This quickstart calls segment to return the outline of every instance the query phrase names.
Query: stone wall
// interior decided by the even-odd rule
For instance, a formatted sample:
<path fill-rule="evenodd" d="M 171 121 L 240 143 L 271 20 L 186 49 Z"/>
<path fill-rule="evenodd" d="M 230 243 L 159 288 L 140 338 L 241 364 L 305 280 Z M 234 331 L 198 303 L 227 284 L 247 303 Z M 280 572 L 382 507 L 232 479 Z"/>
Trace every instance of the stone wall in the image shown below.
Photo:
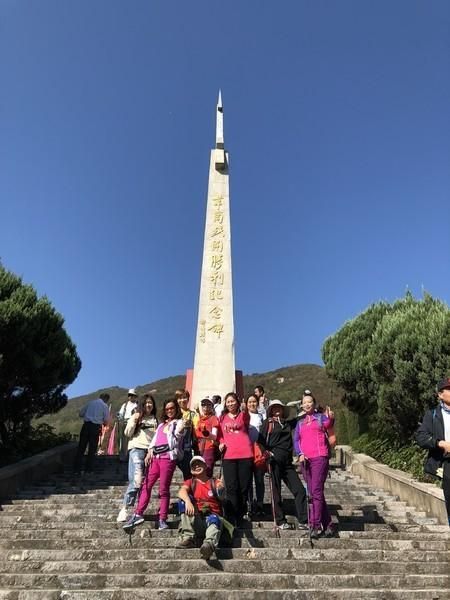
<path fill-rule="evenodd" d="M 0 469 L 0 498 L 5 499 L 14 495 L 22 487 L 28 484 L 46 479 L 52 473 L 62 470 L 63 466 L 69 464 L 71 465 L 74 459 L 77 447 L 77 443 L 73 442 L 69 442 L 38 454 L 8 466 Z"/>
<path fill-rule="evenodd" d="M 355 453 L 350 446 L 336 446 L 336 460 L 346 469 L 374 487 L 383 489 L 398 497 L 402 501 L 414 506 L 419 510 L 422 510 L 435 517 L 443 524 L 448 524 L 443 491 L 434 485 L 416 481 L 410 474 L 389 467 L 364 454 Z"/>

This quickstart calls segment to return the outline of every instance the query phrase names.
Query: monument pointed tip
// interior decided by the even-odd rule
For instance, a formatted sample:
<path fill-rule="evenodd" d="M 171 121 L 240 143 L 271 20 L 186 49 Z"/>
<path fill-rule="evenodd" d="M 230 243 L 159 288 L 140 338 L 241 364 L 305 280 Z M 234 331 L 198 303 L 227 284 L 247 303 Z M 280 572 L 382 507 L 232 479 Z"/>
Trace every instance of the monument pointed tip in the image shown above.
<path fill-rule="evenodd" d="M 224 149 L 223 125 L 223 110 L 221 89 L 219 89 L 219 93 L 218 98 L 216 116 L 216 148 L 220 149 Z"/>

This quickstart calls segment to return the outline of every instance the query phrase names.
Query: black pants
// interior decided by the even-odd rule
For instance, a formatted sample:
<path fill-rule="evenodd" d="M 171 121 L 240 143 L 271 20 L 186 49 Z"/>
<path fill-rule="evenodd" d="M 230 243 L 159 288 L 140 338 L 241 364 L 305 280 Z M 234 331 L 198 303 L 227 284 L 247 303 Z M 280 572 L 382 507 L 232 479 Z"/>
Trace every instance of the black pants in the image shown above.
<path fill-rule="evenodd" d="M 273 502 L 276 522 L 278 526 L 286 521 L 282 505 L 281 486 L 282 481 L 284 482 L 293 495 L 298 521 L 301 523 L 307 523 L 307 502 L 305 489 L 294 466 L 286 463 L 273 461 L 270 466 L 272 484 Z"/>
<path fill-rule="evenodd" d="M 264 493 L 265 489 L 264 482 L 265 470 L 261 468 L 257 468 L 253 463 L 252 468 L 252 479 L 254 479 L 255 484 L 255 488 L 256 500 L 257 504 L 262 505 L 264 500 Z M 253 503 L 254 497 L 253 490 L 253 486 L 251 482 L 249 489 L 249 499 L 250 503 Z"/>
<path fill-rule="evenodd" d="M 443 464 L 443 476 L 442 487 L 444 494 L 445 501 L 448 519 L 450 524 L 450 461 L 446 460 Z"/>
<path fill-rule="evenodd" d="M 183 458 L 176 463 L 178 467 L 181 471 L 183 475 L 184 480 L 187 480 L 191 478 L 190 460 L 192 459 L 192 449 L 184 449 Z"/>
<path fill-rule="evenodd" d="M 85 421 L 80 431 L 78 448 L 74 464 L 74 471 L 80 471 L 82 466 L 83 457 L 87 447 L 88 447 L 88 453 L 85 470 L 89 472 L 93 470 L 93 465 L 98 443 L 99 436 L 101 428 L 101 425 Z"/>
<path fill-rule="evenodd" d="M 223 471 L 227 500 L 225 504 L 226 514 L 227 520 L 234 524 L 248 511 L 247 502 L 252 475 L 252 470 L 253 458 L 246 459 L 223 459 Z"/>

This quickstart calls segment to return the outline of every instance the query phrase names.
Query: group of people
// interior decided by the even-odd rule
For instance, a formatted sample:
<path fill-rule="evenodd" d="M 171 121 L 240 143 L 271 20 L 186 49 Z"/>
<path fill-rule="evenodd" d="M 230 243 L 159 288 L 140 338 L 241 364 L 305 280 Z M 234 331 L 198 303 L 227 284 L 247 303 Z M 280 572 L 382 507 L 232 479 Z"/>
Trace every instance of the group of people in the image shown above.
<path fill-rule="evenodd" d="M 143 522 L 155 483 L 159 480 L 159 507 L 157 516 L 159 529 L 167 529 L 171 482 L 176 468 L 180 469 L 184 481 L 178 494 L 182 508 L 180 526 L 180 547 L 187 548 L 193 546 L 197 538 L 204 539 L 200 551 L 202 558 L 209 558 L 215 550 L 224 525 L 230 532 L 245 521 L 265 514 L 264 500 L 265 484 L 269 483 L 273 524 L 279 529 L 289 529 L 283 507 L 281 487 L 283 481 L 293 496 L 299 529 L 309 530 L 311 538 L 335 536 L 336 532 L 324 496 L 324 487 L 329 468 L 330 441 L 334 436 L 334 416 L 329 407 L 321 410 L 310 390 L 305 390 L 301 399 L 286 405 L 278 400 L 268 401 L 262 386 L 257 386 L 244 402 L 232 391 L 222 399 L 218 396 L 202 398 L 196 411 L 190 409 L 190 396 L 188 390 L 177 390 L 172 398 L 165 400 L 159 414 L 154 397 L 149 393 L 140 398 L 134 389 L 129 389 L 128 398 L 119 411 L 123 421 L 124 451 L 128 461 L 128 485 L 117 519 L 128 532 Z M 437 384 L 438 405 L 427 412 L 416 434 L 417 443 L 429 451 L 425 471 L 441 479 L 450 526 L 450 376 Z M 80 415 L 84 420 L 74 465 L 75 472 L 80 472 L 84 452 L 89 447 L 85 470 L 91 472 L 101 426 L 109 421 L 108 394 L 102 394 L 82 408 Z M 221 460 L 221 477 L 213 478 L 214 464 Z M 297 415 L 289 418 L 289 408 L 298 405 Z M 307 487 L 310 502 L 308 508 L 307 497 L 299 470 Z M 298 457 L 297 468 L 292 457 Z"/>
<path fill-rule="evenodd" d="M 218 395 L 201 399 L 197 412 L 190 408 L 190 396 L 188 390 L 176 390 L 174 397 L 165 401 L 158 415 L 155 398 L 149 392 L 140 398 L 133 387 L 118 413 L 121 423 L 121 455 L 128 459 L 128 484 L 117 519 L 127 532 L 144 522 L 144 514 L 148 506 L 155 483 L 159 480 L 159 507 L 157 517 L 159 530 L 167 529 L 171 483 L 176 467 L 180 469 L 184 482 L 179 491 L 183 506 L 180 524 L 181 547 L 190 547 L 195 535 L 205 538 L 200 553 L 206 559 L 214 552 L 224 522 L 230 531 L 245 521 L 265 515 L 264 500 L 266 480 L 270 485 L 271 508 L 275 526 L 280 529 L 289 529 L 283 507 L 281 487 L 283 481 L 293 495 L 299 529 L 309 530 L 312 537 L 330 536 L 335 534 L 324 496 L 324 485 L 328 470 L 329 443 L 327 439 L 335 418 L 330 410 L 320 411 L 311 392 L 307 389 L 303 395 L 299 416 L 288 418 L 288 408 L 279 400 L 268 401 L 262 386 L 257 386 L 244 402 L 232 391 L 222 399 Z M 109 421 L 108 394 L 102 394 L 99 398 L 88 403 L 79 413 L 84 420 L 74 470 L 79 471 L 85 448 L 89 447 L 85 470 L 90 472 L 101 426 Z M 296 456 L 311 498 L 309 514 L 305 489 L 292 458 Z M 221 478 L 213 479 L 213 471 L 216 460 L 221 460 Z M 264 457 L 263 466 L 255 460 L 257 454 Z"/>
<path fill-rule="evenodd" d="M 230 530 L 246 521 L 265 514 L 264 500 L 265 486 L 269 483 L 273 524 L 280 529 L 289 529 L 283 507 L 281 487 L 283 481 L 293 495 L 299 529 L 309 530 L 312 537 L 335 535 L 325 500 L 323 488 L 328 470 L 329 443 L 327 435 L 335 420 L 331 411 L 320 412 L 309 389 L 302 395 L 300 416 L 288 418 L 289 409 L 279 400 L 268 401 L 262 386 L 257 386 L 244 402 L 232 391 L 222 399 L 218 396 L 202 398 L 196 411 L 190 409 L 190 396 L 188 390 L 177 390 L 172 398 L 166 400 L 158 413 L 154 397 L 148 393 L 140 398 L 133 387 L 119 412 L 123 425 L 124 447 L 128 462 L 128 484 L 117 519 L 128 532 L 142 523 L 155 483 L 159 481 L 158 529 L 167 529 L 170 498 L 170 487 L 175 470 L 179 467 L 184 482 L 179 491 L 179 497 L 184 508 L 181 512 L 180 531 L 180 547 L 191 547 L 195 536 L 205 537 L 200 554 L 207 559 L 214 551 L 224 524 Z M 100 426 L 108 420 L 106 394 L 92 402 L 79 413 L 85 418 L 76 463 L 78 469 L 85 447 L 86 429 L 91 437 L 98 436 Z M 305 489 L 293 460 L 294 454 L 298 456 L 298 461 L 311 498 L 309 515 Z M 221 460 L 221 477 L 213 479 L 214 464 Z M 256 461 L 256 453 L 263 456 L 266 468 Z M 91 454 L 89 450 L 87 463 L 92 469 Z"/>

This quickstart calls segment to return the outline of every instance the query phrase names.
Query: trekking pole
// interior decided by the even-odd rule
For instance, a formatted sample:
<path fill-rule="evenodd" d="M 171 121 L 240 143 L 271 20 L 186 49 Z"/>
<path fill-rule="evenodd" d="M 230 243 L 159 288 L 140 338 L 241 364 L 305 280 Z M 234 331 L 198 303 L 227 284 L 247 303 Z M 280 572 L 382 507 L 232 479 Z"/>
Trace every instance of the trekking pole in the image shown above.
<path fill-rule="evenodd" d="M 226 447 L 224 447 L 220 452 L 220 458 L 219 471 L 219 475 L 218 479 L 222 479 L 223 465 L 223 461 L 224 455 L 226 451 Z"/>
<path fill-rule="evenodd" d="M 310 512 L 312 500 L 309 490 L 307 474 L 309 467 L 307 460 L 306 459 L 303 463 L 304 475 L 307 504 L 307 517 L 308 531 L 309 541 L 312 549 L 314 547 L 313 543 L 312 532 L 310 517 Z"/>
<path fill-rule="evenodd" d="M 275 509 L 274 501 L 273 490 L 272 468 L 270 462 L 268 462 L 269 484 L 270 493 L 271 501 L 271 505 L 273 521 L 273 528 L 275 533 L 275 537 L 280 538 L 280 531 L 278 527 L 276 522 Z"/>

